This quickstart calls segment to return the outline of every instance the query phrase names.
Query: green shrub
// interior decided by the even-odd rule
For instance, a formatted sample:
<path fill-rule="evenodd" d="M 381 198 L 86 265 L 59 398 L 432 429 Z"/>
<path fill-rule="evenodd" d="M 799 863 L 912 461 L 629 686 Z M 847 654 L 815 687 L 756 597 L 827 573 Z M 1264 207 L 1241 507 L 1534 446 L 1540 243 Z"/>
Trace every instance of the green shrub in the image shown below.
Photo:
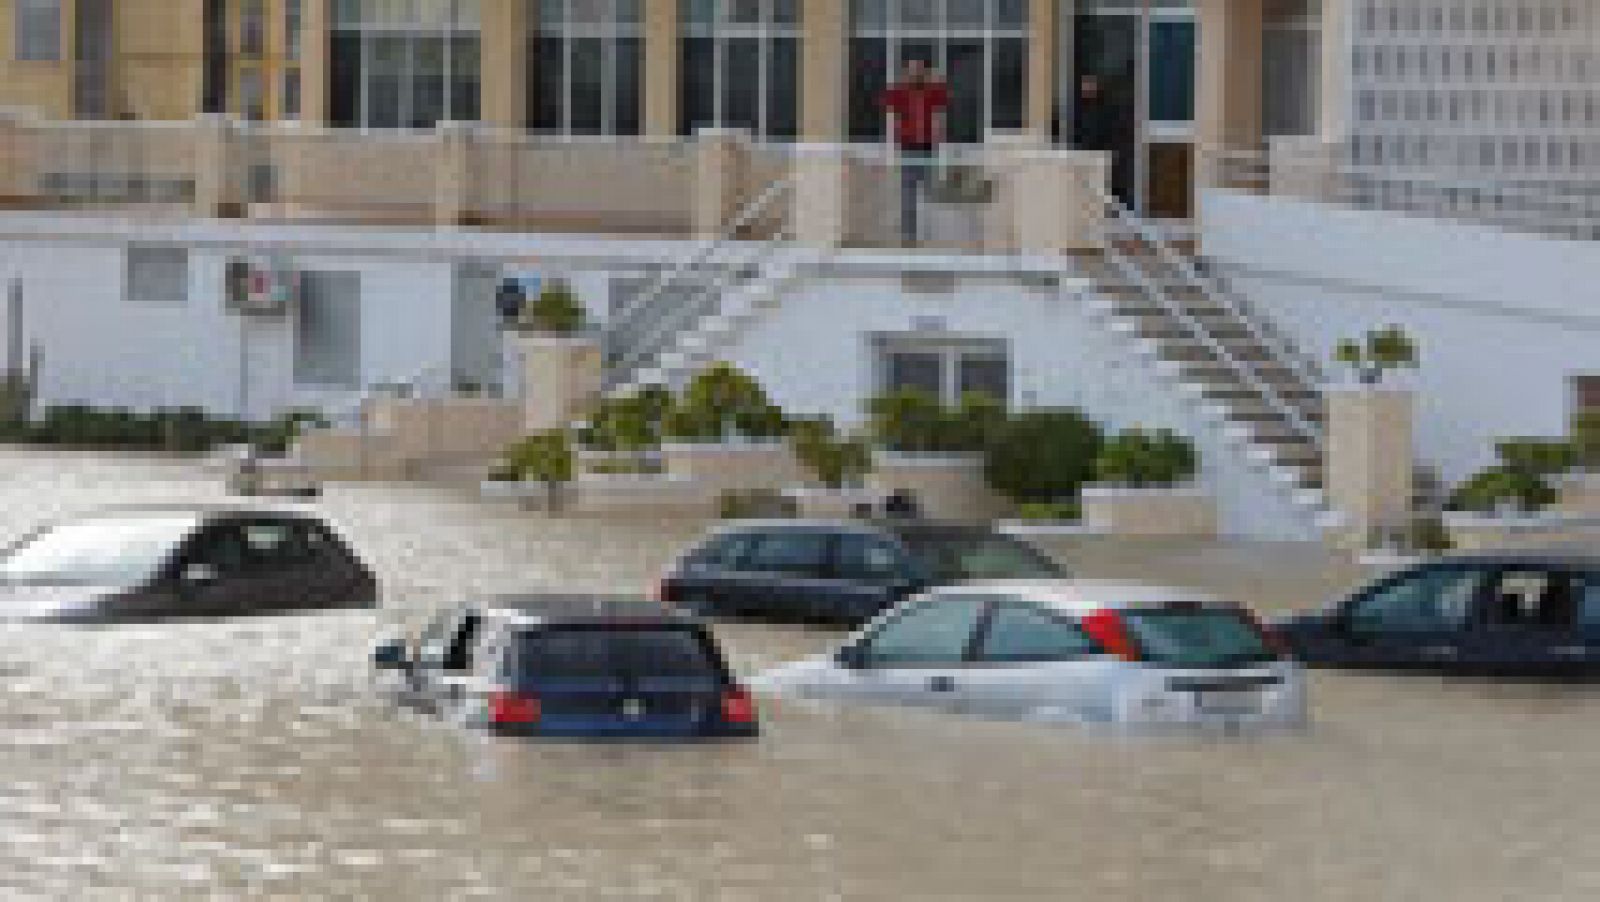
<path fill-rule="evenodd" d="M 1363 385 L 1378 385 L 1388 372 L 1404 368 L 1415 369 L 1418 365 L 1418 355 L 1415 342 L 1403 328 L 1395 325 L 1369 331 L 1360 339 L 1344 339 L 1335 346 L 1334 360 L 1349 367 Z"/>
<path fill-rule="evenodd" d="M 663 422 L 674 404 L 671 394 L 662 388 L 653 386 L 633 395 L 602 400 L 589 420 L 589 425 L 582 438 L 585 445 L 599 450 L 634 453 L 654 449 L 660 445 L 663 434 Z"/>
<path fill-rule="evenodd" d="M 965 395 L 954 410 L 944 407 L 936 396 L 924 390 L 907 387 L 872 398 L 867 403 L 870 433 L 875 440 L 890 450 L 905 453 L 977 453 L 982 451 L 995 431 L 1004 425 L 1008 417 L 1004 403 L 985 393 L 972 392 Z"/>
<path fill-rule="evenodd" d="M 1072 522 L 1080 520 L 1082 515 L 1080 503 L 1075 502 L 1027 502 L 1018 506 L 1018 516 L 1023 520 L 1033 522 Z"/>
<path fill-rule="evenodd" d="M 872 456 L 870 447 L 861 439 L 840 437 L 831 421 L 826 418 L 796 420 L 790 426 L 790 443 L 798 460 L 814 474 L 822 485 L 835 489 L 858 484 L 872 469 Z"/>
<path fill-rule="evenodd" d="M 1190 480 L 1198 470 L 1198 460 L 1192 443 L 1170 430 L 1147 431 L 1131 428 L 1108 440 L 1102 448 L 1095 464 L 1096 477 L 1101 481 L 1133 487 L 1171 486 Z"/>
<path fill-rule="evenodd" d="M 785 433 L 787 424 L 781 409 L 771 402 L 762 386 L 751 376 L 726 363 L 718 363 L 703 370 L 687 386 L 675 405 L 663 417 L 663 431 L 668 437 L 685 441 L 717 442 L 735 435 L 754 439 L 781 438 Z"/>
<path fill-rule="evenodd" d="M 1078 411 L 1068 409 L 1048 410 L 1040 409 L 1019 414 L 992 429 L 985 453 L 986 479 L 995 490 L 1017 502 L 1030 503 L 1070 502 L 1077 498 L 1082 485 L 1095 477 L 1095 463 L 1104 441 L 1099 427 Z"/>
<path fill-rule="evenodd" d="M 1576 465 L 1590 471 L 1600 471 L 1600 410 L 1586 410 L 1578 412 L 1573 418 L 1570 431 Z"/>
<path fill-rule="evenodd" d="M 520 312 L 517 321 L 518 328 L 567 335 L 574 334 L 583 330 L 587 321 L 586 311 L 568 284 L 561 280 L 553 280 L 544 287 L 538 296 L 524 306 Z"/>
<path fill-rule="evenodd" d="M 1536 475 L 1547 476 L 1567 471 L 1577 464 L 1577 449 L 1575 443 L 1565 440 L 1537 438 L 1516 438 L 1498 440 L 1494 448 L 1501 463 L 1505 468 Z"/>
<path fill-rule="evenodd" d="M 1548 483 L 1543 474 L 1501 465 L 1483 470 L 1458 487 L 1452 495 L 1448 506 L 1454 510 L 1493 513 L 1507 506 L 1519 511 L 1532 512 L 1554 503 L 1558 494 Z"/>

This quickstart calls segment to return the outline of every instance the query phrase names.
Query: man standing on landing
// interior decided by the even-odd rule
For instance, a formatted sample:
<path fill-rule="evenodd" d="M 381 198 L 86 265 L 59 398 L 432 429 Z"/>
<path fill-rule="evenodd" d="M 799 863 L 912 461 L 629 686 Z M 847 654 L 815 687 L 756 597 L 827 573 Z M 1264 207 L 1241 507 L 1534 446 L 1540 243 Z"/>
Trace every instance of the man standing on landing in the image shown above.
<path fill-rule="evenodd" d="M 947 86 L 933 74 L 922 59 L 913 58 L 907 61 L 902 81 L 886 90 L 880 99 L 881 106 L 892 117 L 894 139 L 899 155 L 902 198 L 901 221 L 902 237 L 909 245 L 917 240 L 918 199 L 921 189 L 931 177 L 937 146 L 942 137 L 944 112 L 950 100 Z"/>

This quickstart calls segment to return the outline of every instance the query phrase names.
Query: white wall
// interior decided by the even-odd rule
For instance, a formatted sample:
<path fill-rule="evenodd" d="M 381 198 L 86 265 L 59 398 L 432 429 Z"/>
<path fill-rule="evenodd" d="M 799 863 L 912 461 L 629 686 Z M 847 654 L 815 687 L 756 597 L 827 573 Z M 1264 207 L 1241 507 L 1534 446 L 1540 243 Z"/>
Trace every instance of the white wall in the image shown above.
<path fill-rule="evenodd" d="M 1418 341 L 1422 367 L 1411 380 L 1419 389 L 1418 454 L 1454 481 L 1493 461 L 1492 439 L 1503 436 L 1564 434 L 1569 413 L 1569 375 L 1600 372 L 1600 242 L 1567 241 L 1512 233 L 1483 226 L 1225 192 L 1209 192 L 1202 200 L 1203 251 L 1217 260 L 1237 288 L 1261 306 L 1308 352 L 1327 362 L 1337 341 L 1392 322 L 1405 326 Z"/>
<path fill-rule="evenodd" d="M 842 422 L 860 422 L 862 401 L 876 392 L 869 336 L 877 332 L 925 334 L 929 318 L 939 318 L 950 337 L 1006 338 L 1013 363 L 1013 403 L 1018 406 L 1072 406 L 1111 429 L 1134 427 L 1173 429 L 1196 440 L 1203 471 L 1199 480 L 1218 495 L 1223 530 L 1230 534 L 1272 539 L 1307 538 L 1310 521 L 1261 471 L 1246 463 L 1237 447 L 1225 441 L 1216 425 L 1206 421 L 1119 338 L 1089 316 L 1081 299 L 1055 289 L 1031 289 L 1000 281 L 969 279 L 949 294 L 906 293 L 894 279 L 854 278 L 813 283 L 792 294 L 783 305 L 756 322 L 726 357 L 761 380 L 781 406 L 794 413 L 827 413 Z"/>

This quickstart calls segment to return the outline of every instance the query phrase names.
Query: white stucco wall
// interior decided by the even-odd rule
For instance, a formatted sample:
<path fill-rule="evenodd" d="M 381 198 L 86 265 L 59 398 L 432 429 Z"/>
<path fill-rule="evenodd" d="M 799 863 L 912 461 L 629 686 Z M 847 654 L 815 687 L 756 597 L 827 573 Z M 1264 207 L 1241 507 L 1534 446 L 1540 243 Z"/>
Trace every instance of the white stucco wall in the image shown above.
<path fill-rule="evenodd" d="M 1202 198 L 1202 246 L 1241 291 L 1258 304 L 1308 352 L 1327 362 L 1337 341 L 1392 322 L 1405 326 L 1417 340 L 1421 359 L 1419 372 L 1401 378 L 1419 388 L 1418 439 L 1420 458 L 1439 467 L 1448 480 L 1458 480 L 1493 461 L 1492 439 L 1503 436 L 1564 434 L 1570 410 L 1570 375 L 1600 372 L 1600 243 L 1569 241 L 1519 234 L 1479 225 L 1334 207 L 1280 198 L 1213 192 Z"/>
<path fill-rule="evenodd" d="M 1200 482 L 1218 496 L 1222 530 L 1228 534 L 1273 539 L 1309 537 L 1310 514 L 1291 505 L 1286 493 L 1244 459 L 1239 448 L 1225 441 L 1217 425 L 1202 419 L 1193 406 L 1130 350 L 1130 345 L 1088 314 L 1082 300 L 1065 291 L 1028 288 L 998 280 L 964 280 L 948 294 L 907 293 L 896 279 L 854 278 L 813 283 L 793 293 L 781 307 L 756 322 L 725 356 L 763 381 L 779 404 L 794 413 L 827 413 L 842 422 L 860 422 L 862 400 L 877 392 L 870 340 L 874 332 L 929 334 L 927 327 L 937 320 L 946 336 L 1007 340 L 1013 365 L 1013 404 L 1017 406 L 1072 406 L 1110 428 L 1171 428 L 1196 440 L 1202 463 Z"/>

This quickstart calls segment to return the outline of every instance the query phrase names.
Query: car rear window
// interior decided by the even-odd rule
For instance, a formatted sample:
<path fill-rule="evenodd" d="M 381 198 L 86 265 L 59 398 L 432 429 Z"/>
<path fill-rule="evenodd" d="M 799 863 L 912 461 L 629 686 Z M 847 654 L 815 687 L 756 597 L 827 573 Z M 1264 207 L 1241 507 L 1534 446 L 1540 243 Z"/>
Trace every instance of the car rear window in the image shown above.
<path fill-rule="evenodd" d="M 1121 618 L 1145 661 L 1183 667 L 1229 667 L 1275 660 L 1280 656 L 1267 645 L 1260 628 L 1239 608 L 1204 606 L 1125 611 Z"/>
<path fill-rule="evenodd" d="M 1061 567 L 1041 552 L 1024 542 L 997 534 L 946 534 L 942 535 L 906 536 L 905 543 L 933 580 L 942 583 L 1012 579 L 1055 579 L 1065 575 Z"/>
<path fill-rule="evenodd" d="M 705 636 L 695 627 L 603 627 L 567 627 L 525 631 L 519 635 L 513 651 L 516 671 L 533 676 L 575 678 L 580 677 L 610 677 L 628 679 L 663 677 L 721 677 L 721 661 Z"/>

